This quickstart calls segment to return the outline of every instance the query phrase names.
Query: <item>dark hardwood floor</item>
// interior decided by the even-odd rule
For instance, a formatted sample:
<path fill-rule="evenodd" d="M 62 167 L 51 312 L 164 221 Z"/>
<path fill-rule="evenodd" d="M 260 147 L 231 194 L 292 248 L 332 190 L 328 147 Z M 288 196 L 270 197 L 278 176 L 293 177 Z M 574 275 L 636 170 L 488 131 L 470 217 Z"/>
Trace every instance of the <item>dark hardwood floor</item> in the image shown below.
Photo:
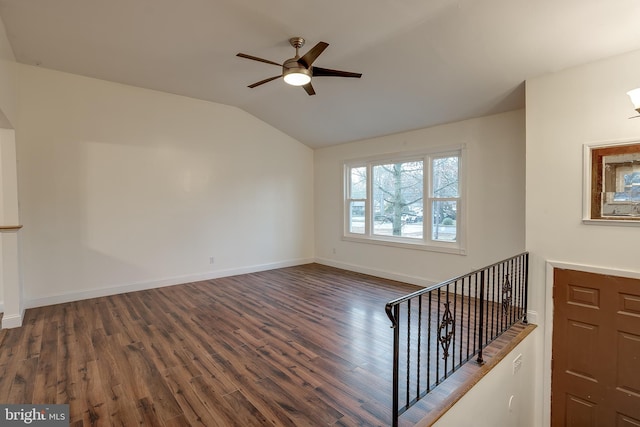
<path fill-rule="evenodd" d="M 391 422 L 392 329 L 383 309 L 387 301 L 418 289 L 414 286 L 314 264 L 50 306 L 27 310 L 22 328 L 0 331 L 0 403 L 70 404 L 70 426 L 297 426 L 388 426 Z M 410 414 L 404 424 L 415 422 Z"/>
<path fill-rule="evenodd" d="M 311 264 L 302 266 L 87 300 L 27 310 L 23 328 L 3 330 L 0 351 L 0 403 L 70 403 L 71 425 L 226 426 L 253 426 L 390 425 L 391 328 L 383 308 L 386 301 L 417 289 L 413 286 Z"/>

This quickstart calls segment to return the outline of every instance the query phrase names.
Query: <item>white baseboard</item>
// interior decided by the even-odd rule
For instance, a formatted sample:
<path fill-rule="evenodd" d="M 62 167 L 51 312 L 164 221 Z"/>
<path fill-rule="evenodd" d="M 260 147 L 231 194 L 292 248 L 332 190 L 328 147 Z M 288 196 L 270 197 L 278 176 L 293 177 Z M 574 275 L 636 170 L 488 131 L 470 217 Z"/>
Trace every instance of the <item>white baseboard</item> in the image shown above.
<path fill-rule="evenodd" d="M 314 262 L 333 267 L 370 275 L 390 280 L 394 280 L 419 286 L 426 287 L 439 283 L 439 281 L 398 273 L 375 269 L 347 263 L 344 263 L 333 260 L 322 258 L 316 258 Z"/>
<path fill-rule="evenodd" d="M 24 309 L 20 314 L 9 315 L 3 314 L 2 319 L 2 329 L 18 328 L 22 326 L 23 319 L 24 315 Z"/>
<path fill-rule="evenodd" d="M 31 299 L 26 299 L 24 302 L 25 308 L 33 308 L 63 303 L 138 291 L 195 282 L 250 273 L 313 263 L 314 259 L 298 259 L 272 263 L 262 264 L 231 269 L 213 271 L 204 273 L 189 275 L 170 277 L 156 280 L 120 285 L 97 289 L 79 291 Z"/>

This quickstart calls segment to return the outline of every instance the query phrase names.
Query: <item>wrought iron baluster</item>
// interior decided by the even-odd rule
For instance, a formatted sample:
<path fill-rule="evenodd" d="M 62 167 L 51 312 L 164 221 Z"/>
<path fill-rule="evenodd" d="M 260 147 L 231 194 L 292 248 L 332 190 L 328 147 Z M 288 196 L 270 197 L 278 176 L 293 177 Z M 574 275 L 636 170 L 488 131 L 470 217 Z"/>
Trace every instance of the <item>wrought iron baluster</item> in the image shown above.
<path fill-rule="evenodd" d="M 490 280 L 489 279 L 490 285 L 487 291 L 487 296 L 491 293 L 491 316 L 489 316 L 489 308 L 487 305 L 487 331 L 491 337 L 499 327 L 492 322 L 496 318 L 495 313 L 497 296 L 496 295 L 496 266 L 491 267 Z"/>
<path fill-rule="evenodd" d="M 520 284 L 520 319 L 526 319 L 526 313 L 524 309 L 525 303 L 525 299 L 526 279 L 527 281 L 526 274 L 526 267 L 525 263 L 526 258 L 522 255 L 520 258 L 521 267 L 520 268 L 521 273 Z"/>
<path fill-rule="evenodd" d="M 428 322 L 427 345 L 427 390 L 430 390 L 431 384 L 431 353 L 432 349 L 431 347 L 431 343 L 432 327 L 431 329 L 432 321 L 432 296 L 433 294 L 431 290 L 428 294 L 429 295 L 428 306 Z"/>
<path fill-rule="evenodd" d="M 519 258 L 514 261 L 517 281 L 514 287 L 514 309 L 511 324 L 516 323 L 521 317 L 520 311 L 521 309 L 521 299 L 520 301 L 521 295 L 520 289 L 521 283 L 521 269 L 520 260 Z"/>
<path fill-rule="evenodd" d="M 529 258 L 529 254 L 525 252 L 524 257 L 524 290 L 523 295 L 524 293 L 523 316 L 523 323 L 528 324 L 527 316 L 528 304 L 528 280 Z"/>
<path fill-rule="evenodd" d="M 478 334 L 474 332 L 478 330 L 478 321 L 480 317 L 478 314 L 479 312 L 479 287 L 478 289 L 479 281 L 479 276 L 477 272 L 474 276 L 474 323 L 473 346 L 474 353 L 478 352 L 477 351 L 478 345 Z"/>
<path fill-rule="evenodd" d="M 514 294 L 513 312 L 511 320 L 512 324 L 521 318 L 520 310 L 521 308 L 521 294 L 520 290 L 521 282 L 521 271 L 520 258 L 514 260 L 515 277 Z"/>
<path fill-rule="evenodd" d="M 513 287 L 509 278 L 509 274 L 505 274 L 504 281 L 502 287 L 502 316 L 508 319 L 511 310 L 512 300 L 512 293 Z"/>
<path fill-rule="evenodd" d="M 456 309 L 456 314 L 458 321 L 459 328 L 458 331 L 458 365 L 453 365 L 458 366 L 462 364 L 463 356 L 463 341 L 464 333 L 463 329 L 464 321 L 464 279 L 461 283 L 460 296 L 460 310 L 459 317 Z M 458 282 L 457 280 L 455 285 L 456 291 L 456 296 L 458 293 L 457 288 Z"/>
<path fill-rule="evenodd" d="M 484 278 L 485 280 L 484 270 L 480 272 L 480 311 L 479 309 L 480 315 L 478 331 L 478 353 L 477 364 L 484 364 L 483 355 L 483 349 L 484 319 L 483 320 L 484 314 Z"/>
<path fill-rule="evenodd" d="M 497 312 L 499 306 L 503 303 L 502 302 L 499 282 L 500 284 L 500 279 L 498 279 L 498 284 L 495 288 L 496 296 L 496 300 L 495 304 L 496 310 Z M 497 313 L 492 319 L 495 324 L 495 331 L 491 331 L 493 332 L 492 336 L 497 333 L 498 330 L 499 332 L 500 326 L 500 322 L 499 324 L 500 317 Z M 501 275 L 501 270 L 500 266 L 496 266 L 496 276 L 499 278 Z"/>
<path fill-rule="evenodd" d="M 505 317 L 503 314 L 504 312 L 505 294 L 502 293 L 503 291 L 504 278 L 507 274 L 507 267 L 508 267 L 507 263 L 503 263 L 501 275 L 497 278 L 498 282 L 498 288 L 501 295 L 501 303 L 498 308 L 499 312 L 498 316 L 499 320 L 499 324 L 500 326 L 496 334 L 497 335 L 503 330 L 504 326 Z"/>
<path fill-rule="evenodd" d="M 444 304 L 444 312 L 438 328 L 438 339 L 443 350 L 444 370 L 444 376 L 447 377 L 448 365 L 448 360 L 451 355 L 449 350 L 451 346 L 455 330 L 455 320 L 451 311 L 451 303 L 448 299 Z"/>
<path fill-rule="evenodd" d="M 409 408 L 410 396 L 410 367 L 411 355 L 410 351 L 411 333 L 411 300 L 407 300 L 407 337 L 406 360 L 406 407 Z"/>
<path fill-rule="evenodd" d="M 422 295 L 418 295 L 418 323 L 417 346 L 417 362 L 416 385 L 416 397 L 420 396 L 420 389 L 421 367 L 421 351 L 422 351 L 421 347 L 422 327 Z"/>
<path fill-rule="evenodd" d="M 515 288 L 513 284 L 516 277 L 516 270 L 515 259 L 509 260 L 509 265 L 510 275 L 509 275 L 511 286 L 511 297 L 510 301 L 508 321 L 508 325 L 513 323 L 514 313 L 514 308 L 516 307 L 515 292 Z"/>
<path fill-rule="evenodd" d="M 471 309 L 471 276 L 468 276 L 467 281 L 467 310 L 467 344 L 466 359 L 468 360 L 470 357 L 470 331 Z"/>
<path fill-rule="evenodd" d="M 501 316 L 500 319 L 500 327 L 499 331 L 497 335 L 505 330 L 504 326 L 506 323 L 506 316 Z M 507 277 L 508 275 L 508 262 L 503 264 L 503 273 L 502 277 Z M 504 307 L 505 301 L 506 298 L 510 298 L 509 294 L 503 294 L 502 299 L 503 309 Z M 502 284 L 503 284 L 502 280 L 498 279 L 501 281 L 499 281 L 501 289 L 502 289 Z M 504 308 L 503 310 L 504 313 Z"/>
<path fill-rule="evenodd" d="M 526 280 L 525 273 L 525 259 L 522 255 L 519 259 L 520 265 L 520 272 L 519 295 L 519 304 L 520 310 L 519 317 L 521 320 L 525 317 L 524 306 L 524 299 L 525 297 L 524 292 Z"/>
<path fill-rule="evenodd" d="M 436 344 L 436 384 L 440 384 L 440 349 L 439 340 L 440 339 L 436 338 L 437 343 Z M 438 310 L 436 320 L 437 318 L 439 323 L 440 316 L 441 304 L 441 291 L 437 289 L 437 304 Z M 439 336 L 439 327 L 437 330 Z"/>
<path fill-rule="evenodd" d="M 514 259 L 511 263 L 513 267 L 513 273 L 511 276 L 511 285 L 513 286 L 511 306 L 511 315 L 509 318 L 509 324 L 513 325 L 520 316 L 518 316 L 518 307 L 520 306 L 520 302 L 518 300 L 518 286 L 520 282 L 520 270 L 518 267 L 518 260 Z"/>
<path fill-rule="evenodd" d="M 453 304 L 452 319 L 453 317 L 452 331 L 453 333 L 451 341 L 451 349 L 452 349 L 450 353 L 451 357 L 451 368 L 455 369 L 456 364 L 455 363 L 455 358 L 457 337 L 455 331 L 456 322 L 458 318 L 457 307 L 457 280 L 453 284 Z"/>

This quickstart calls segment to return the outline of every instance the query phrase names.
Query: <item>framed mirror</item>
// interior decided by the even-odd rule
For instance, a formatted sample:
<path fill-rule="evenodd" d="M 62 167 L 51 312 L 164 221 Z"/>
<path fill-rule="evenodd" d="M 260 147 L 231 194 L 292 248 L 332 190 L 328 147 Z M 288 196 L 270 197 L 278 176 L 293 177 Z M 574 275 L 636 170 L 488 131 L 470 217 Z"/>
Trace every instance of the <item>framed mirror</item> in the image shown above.
<path fill-rule="evenodd" d="M 629 224 L 640 224 L 640 141 L 599 145 L 585 145 L 584 183 L 585 191 L 583 198 L 583 221 L 588 222 L 592 221 L 600 223 L 605 222 L 613 222 Z"/>

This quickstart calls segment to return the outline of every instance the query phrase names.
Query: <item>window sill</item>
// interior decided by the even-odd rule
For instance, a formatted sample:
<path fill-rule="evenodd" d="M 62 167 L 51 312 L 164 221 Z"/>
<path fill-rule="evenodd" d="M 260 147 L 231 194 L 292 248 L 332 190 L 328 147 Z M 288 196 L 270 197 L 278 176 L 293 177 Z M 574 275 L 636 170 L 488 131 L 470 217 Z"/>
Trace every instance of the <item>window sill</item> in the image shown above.
<path fill-rule="evenodd" d="M 447 243 L 437 244 L 412 243 L 408 242 L 382 238 L 361 237 L 349 235 L 344 235 L 341 240 L 346 241 L 387 246 L 408 249 L 461 255 L 466 255 L 466 249 L 461 247 L 456 244 L 451 244 Z"/>
<path fill-rule="evenodd" d="M 634 219 L 628 219 L 624 220 L 620 219 L 582 219 L 583 224 L 592 225 L 600 225 L 623 226 L 640 226 L 640 220 Z"/>

